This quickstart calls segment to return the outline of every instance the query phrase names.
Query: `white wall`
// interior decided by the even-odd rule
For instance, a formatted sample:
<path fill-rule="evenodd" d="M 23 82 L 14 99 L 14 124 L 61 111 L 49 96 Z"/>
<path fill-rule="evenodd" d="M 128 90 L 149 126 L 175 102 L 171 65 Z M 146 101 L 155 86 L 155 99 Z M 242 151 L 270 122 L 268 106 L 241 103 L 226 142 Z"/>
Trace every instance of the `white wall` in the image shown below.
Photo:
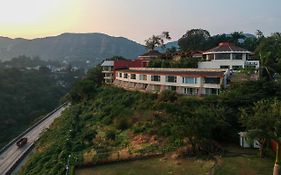
<path fill-rule="evenodd" d="M 151 80 L 151 75 L 147 75 L 147 80 L 140 80 L 140 74 L 136 74 L 136 79 L 130 79 L 130 73 L 128 73 L 128 79 L 124 78 L 124 73 L 122 73 L 122 77 L 123 78 L 119 77 L 119 73 L 120 72 L 116 71 L 116 79 L 119 80 L 127 82 L 139 83 L 155 85 L 175 86 L 179 87 L 196 88 L 201 88 L 199 87 L 206 88 L 212 88 L 219 89 L 221 88 L 221 84 L 204 84 L 204 78 L 202 77 L 197 77 L 197 83 L 195 84 L 190 84 L 182 83 L 182 76 L 177 76 L 177 81 L 176 83 L 166 82 L 166 75 L 160 75 L 160 82 L 152 81 Z M 222 83 L 224 82 L 222 81 L 221 81 Z"/>
<path fill-rule="evenodd" d="M 209 61 L 199 62 L 198 64 L 198 68 L 201 69 L 213 69 L 220 68 L 220 66 L 230 66 L 230 68 L 231 70 L 233 66 L 242 66 L 244 69 L 245 63 L 245 61 L 241 60 L 211 60 L 213 61 Z"/>

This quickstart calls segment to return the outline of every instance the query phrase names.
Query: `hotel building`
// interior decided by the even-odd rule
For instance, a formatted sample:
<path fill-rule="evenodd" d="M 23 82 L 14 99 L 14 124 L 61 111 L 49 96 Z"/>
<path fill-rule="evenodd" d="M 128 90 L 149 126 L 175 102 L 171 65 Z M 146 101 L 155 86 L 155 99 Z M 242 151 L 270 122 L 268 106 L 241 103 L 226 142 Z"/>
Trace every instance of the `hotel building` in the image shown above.
<path fill-rule="evenodd" d="M 180 94 L 199 96 L 206 95 L 217 95 L 220 93 L 221 89 L 226 87 L 228 82 L 229 70 L 227 69 L 190 69 L 168 68 L 128 68 L 130 69 L 116 70 L 115 75 L 114 85 L 129 90 L 134 90 L 146 92 L 158 93 L 165 90 L 169 90 L 174 91 Z"/>

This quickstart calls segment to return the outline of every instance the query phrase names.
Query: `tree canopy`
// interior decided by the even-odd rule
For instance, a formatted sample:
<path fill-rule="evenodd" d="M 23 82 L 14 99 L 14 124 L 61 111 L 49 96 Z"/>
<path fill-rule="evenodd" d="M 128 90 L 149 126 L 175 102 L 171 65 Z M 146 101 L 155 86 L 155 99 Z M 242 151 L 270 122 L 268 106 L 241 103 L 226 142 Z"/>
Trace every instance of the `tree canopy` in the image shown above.
<path fill-rule="evenodd" d="M 158 47 L 165 47 L 164 44 L 164 40 L 171 40 L 171 38 L 169 32 L 165 31 L 163 32 L 161 33 L 163 34 L 158 35 L 154 35 L 146 40 L 145 41 L 145 47 L 150 50 L 154 50 Z"/>
<path fill-rule="evenodd" d="M 205 45 L 206 41 L 210 38 L 210 34 L 207 30 L 201 29 L 193 29 L 188 31 L 184 34 L 182 38 L 179 39 L 178 43 L 180 47 L 181 50 L 192 52 L 190 51 L 196 51 L 205 50 Z"/>
<path fill-rule="evenodd" d="M 13 68 L 7 69 L 0 69 L 0 124 L 1 122 L 0 129 L 1 130 L 0 137 L 0 147 L 2 146 L 25 129 L 27 127 L 41 116 L 49 112 L 58 106 L 60 100 L 65 94 L 69 89 L 75 79 L 72 75 L 66 74 L 56 74 L 49 72 L 38 70 L 24 70 Z"/>

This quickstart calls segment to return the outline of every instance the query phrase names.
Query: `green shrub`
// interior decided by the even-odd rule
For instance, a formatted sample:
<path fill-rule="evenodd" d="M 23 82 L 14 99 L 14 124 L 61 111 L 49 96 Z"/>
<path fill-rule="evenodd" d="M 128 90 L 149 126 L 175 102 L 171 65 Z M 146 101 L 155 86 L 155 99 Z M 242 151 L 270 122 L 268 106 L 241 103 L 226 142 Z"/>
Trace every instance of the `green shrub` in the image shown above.
<path fill-rule="evenodd" d="M 176 101 L 178 97 L 176 93 L 176 92 L 171 91 L 167 90 L 164 91 L 163 91 L 159 94 L 158 98 L 158 102 L 174 102 Z"/>
<path fill-rule="evenodd" d="M 130 120 L 129 119 L 124 117 L 125 118 L 117 118 L 115 122 L 115 125 L 117 129 L 122 130 L 126 130 L 127 129 L 132 125 Z"/>
<path fill-rule="evenodd" d="M 114 130 L 108 130 L 107 132 L 106 130 L 105 136 L 106 134 L 106 138 L 111 140 L 115 140 L 116 136 L 116 131 Z"/>
<path fill-rule="evenodd" d="M 83 140 L 84 140 L 88 142 L 90 142 L 96 137 L 97 133 L 95 130 L 89 130 L 91 131 L 87 131 L 84 133 Z"/>

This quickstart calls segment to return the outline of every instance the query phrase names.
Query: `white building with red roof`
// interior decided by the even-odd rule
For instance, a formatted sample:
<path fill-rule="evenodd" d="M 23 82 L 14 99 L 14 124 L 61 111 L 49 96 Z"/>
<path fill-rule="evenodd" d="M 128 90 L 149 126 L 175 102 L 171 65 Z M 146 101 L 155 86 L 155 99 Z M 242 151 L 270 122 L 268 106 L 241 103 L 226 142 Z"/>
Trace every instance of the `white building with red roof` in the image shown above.
<path fill-rule="evenodd" d="M 203 53 L 203 57 L 207 61 L 199 62 L 198 67 L 199 68 L 220 68 L 225 69 L 236 70 L 247 67 L 253 67 L 257 69 L 259 68 L 259 61 L 257 60 L 251 60 L 250 58 L 251 52 L 247 50 L 237 46 L 232 43 L 228 42 L 221 42 L 218 46 L 207 51 Z"/>

